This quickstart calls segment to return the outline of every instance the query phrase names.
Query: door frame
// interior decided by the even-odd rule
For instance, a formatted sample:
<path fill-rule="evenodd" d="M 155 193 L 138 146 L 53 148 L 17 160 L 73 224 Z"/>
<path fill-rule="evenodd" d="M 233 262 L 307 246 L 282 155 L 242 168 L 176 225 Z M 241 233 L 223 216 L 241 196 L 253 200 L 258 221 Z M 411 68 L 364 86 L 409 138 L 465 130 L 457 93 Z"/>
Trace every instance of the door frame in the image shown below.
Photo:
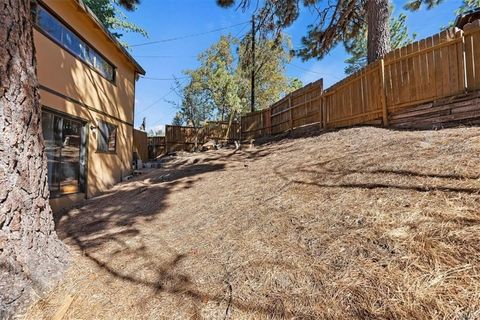
<path fill-rule="evenodd" d="M 85 163 L 83 166 L 84 175 L 83 179 L 84 183 L 84 190 L 76 193 L 84 193 L 86 200 L 88 197 L 88 171 L 89 141 L 90 121 L 78 116 L 70 114 L 48 106 L 41 104 L 41 112 L 45 111 L 61 117 L 68 118 L 75 121 L 82 123 L 82 132 L 85 136 L 85 143 L 80 145 L 80 155 L 81 153 L 81 149 L 84 148 L 85 154 Z M 54 198 L 60 198 L 60 197 L 69 195 L 71 194 L 63 194 L 65 195 L 60 195 Z M 43 134 L 43 126 L 42 128 L 42 136 Z M 81 179 L 79 176 L 79 180 Z"/>

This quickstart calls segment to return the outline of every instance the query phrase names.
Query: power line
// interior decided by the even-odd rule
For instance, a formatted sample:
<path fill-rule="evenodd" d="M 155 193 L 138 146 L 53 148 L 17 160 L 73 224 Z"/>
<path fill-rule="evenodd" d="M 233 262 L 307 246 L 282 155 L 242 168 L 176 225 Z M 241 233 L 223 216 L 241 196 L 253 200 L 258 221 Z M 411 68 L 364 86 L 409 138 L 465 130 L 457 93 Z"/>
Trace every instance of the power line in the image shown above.
<path fill-rule="evenodd" d="M 148 77 L 142 76 L 139 78 L 143 79 L 159 81 L 169 81 L 185 79 L 189 78 L 189 76 L 176 77 L 172 78 L 160 78 Z"/>
<path fill-rule="evenodd" d="M 250 23 L 250 21 L 240 23 L 236 24 L 207 31 L 199 33 L 190 34 L 176 37 L 153 41 L 137 44 L 131 45 L 128 47 L 136 47 L 155 44 L 160 43 L 162 43 L 174 41 L 195 37 L 212 33 L 232 28 L 238 26 Z"/>
<path fill-rule="evenodd" d="M 166 98 L 168 95 L 174 91 L 173 87 L 170 91 L 169 91 L 164 95 L 158 99 L 153 102 L 140 112 L 137 116 L 139 116 L 143 114 L 146 111 L 155 105 L 159 102 Z"/>
<path fill-rule="evenodd" d="M 133 55 L 134 58 L 196 58 L 196 56 L 194 55 L 188 56 L 184 56 L 166 55 Z"/>
<path fill-rule="evenodd" d="M 291 63 L 286 63 L 289 65 L 293 67 L 303 71 L 312 73 L 324 76 L 326 75 L 331 76 L 339 80 L 341 80 L 341 78 L 335 75 L 330 73 L 320 72 L 315 71 L 304 68 Z"/>

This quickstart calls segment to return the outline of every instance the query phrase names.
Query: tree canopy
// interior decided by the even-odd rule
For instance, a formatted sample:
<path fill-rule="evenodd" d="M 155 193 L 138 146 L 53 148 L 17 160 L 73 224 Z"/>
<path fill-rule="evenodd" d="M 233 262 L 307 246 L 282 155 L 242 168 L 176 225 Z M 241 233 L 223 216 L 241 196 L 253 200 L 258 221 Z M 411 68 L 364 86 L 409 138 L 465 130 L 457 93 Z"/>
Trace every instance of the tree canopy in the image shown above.
<path fill-rule="evenodd" d="M 309 0 L 300 1 L 296 0 L 265 0 L 262 7 L 258 9 L 257 24 L 263 33 L 272 33 L 277 36 L 280 34 L 281 30 L 290 26 L 299 17 L 302 5 L 315 15 L 315 22 L 308 26 L 306 34 L 302 39 L 302 47 L 294 50 L 295 54 L 305 60 L 313 58 L 320 59 L 338 44 L 353 41 L 362 36 L 366 29 L 370 31 L 368 35 L 367 48 L 371 47 L 368 60 L 372 61 L 390 50 L 389 35 L 390 28 L 384 26 L 388 25 L 390 4 L 388 0 L 339 0 L 335 1 Z M 410 10 L 417 10 L 424 6 L 430 9 L 439 4 L 442 0 L 409 0 L 404 7 Z M 237 3 L 239 8 L 246 9 L 251 5 L 251 0 L 216 0 L 218 5 L 225 7 L 230 7 Z"/>
<path fill-rule="evenodd" d="M 346 50 L 351 56 L 344 61 L 347 63 L 345 70 L 345 74 L 352 74 L 358 71 L 362 68 L 367 65 L 367 30 L 365 25 L 356 38 L 344 42 Z M 392 49 L 396 49 L 404 46 L 414 41 L 416 34 L 414 33 L 410 35 L 408 29 L 406 22 L 407 20 L 407 16 L 404 12 L 395 17 L 391 17 L 389 26 L 390 30 L 390 40 Z"/>
<path fill-rule="evenodd" d="M 120 40 L 124 32 L 134 32 L 146 37 L 147 33 L 144 29 L 128 20 L 125 14 L 118 8 L 121 7 L 129 11 L 134 11 L 139 1 L 137 0 L 84 0 L 85 4 L 92 10 L 106 28 L 110 30 L 115 37 Z M 125 43 L 121 42 L 124 46 L 128 46 Z"/>
<path fill-rule="evenodd" d="M 205 120 L 210 119 L 229 121 L 248 110 L 250 103 L 250 76 L 252 68 L 250 39 L 247 37 L 241 40 L 229 35 L 220 37 L 219 41 L 198 56 L 200 65 L 197 69 L 183 71 L 189 78 L 188 83 L 184 86 L 177 80 L 174 88 L 181 101 L 177 102 L 171 101 L 179 110 L 173 120 L 174 124 L 183 125 L 200 126 Z M 299 79 L 288 79 L 285 75 L 285 64 L 290 61 L 290 41 L 285 36 L 280 43 L 276 44 L 273 40 L 261 39 L 256 50 L 255 79 L 255 86 L 256 92 L 255 109 L 261 109 L 266 108 L 289 92 L 303 86 Z"/>

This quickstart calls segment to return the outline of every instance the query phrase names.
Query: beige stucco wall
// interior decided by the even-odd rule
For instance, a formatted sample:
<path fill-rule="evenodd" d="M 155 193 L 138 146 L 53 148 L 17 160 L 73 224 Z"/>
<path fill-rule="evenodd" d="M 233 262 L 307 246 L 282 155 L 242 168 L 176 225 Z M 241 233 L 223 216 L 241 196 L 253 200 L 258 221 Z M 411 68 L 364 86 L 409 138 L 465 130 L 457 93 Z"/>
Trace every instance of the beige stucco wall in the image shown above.
<path fill-rule="evenodd" d="M 134 92 L 135 72 L 135 67 L 92 20 L 88 15 L 78 8 L 75 1 L 44 0 L 44 3 L 58 15 L 97 50 L 116 66 L 116 83 L 111 83 L 87 65 L 41 33 L 37 30 L 33 31 L 37 60 L 37 72 L 40 85 L 40 92 L 41 104 L 48 108 L 80 118 L 88 122 L 89 130 L 87 152 L 87 196 L 90 197 L 108 189 L 131 173 L 133 138 Z M 118 126 L 117 132 L 116 153 L 112 154 L 97 152 L 97 120 L 102 120 Z M 58 208 L 62 208 L 62 200 L 56 199 L 54 205 Z"/>

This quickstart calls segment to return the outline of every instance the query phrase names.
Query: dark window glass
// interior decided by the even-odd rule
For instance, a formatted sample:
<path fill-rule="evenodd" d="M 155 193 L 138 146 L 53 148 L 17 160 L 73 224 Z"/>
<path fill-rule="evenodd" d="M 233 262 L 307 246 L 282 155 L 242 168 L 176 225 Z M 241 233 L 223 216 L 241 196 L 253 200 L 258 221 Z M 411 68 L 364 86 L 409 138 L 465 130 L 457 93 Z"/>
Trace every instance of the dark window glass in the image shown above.
<path fill-rule="evenodd" d="M 59 42 L 62 43 L 62 38 L 63 28 L 60 22 L 51 15 L 45 10 L 43 8 L 39 8 L 38 12 L 37 13 L 37 25 L 41 27 L 42 31 L 43 30 Z"/>
<path fill-rule="evenodd" d="M 108 80 L 113 81 L 114 77 L 114 66 L 107 61 L 95 50 L 88 45 L 73 32 L 64 25 L 44 8 L 38 5 L 37 20 L 37 26 L 48 34 L 64 47 L 72 53 L 95 69 Z"/>
<path fill-rule="evenodd" d="M 99 120 L 98 123 L 97 146 L 97 150 L 103 152 L 115 152 L 116 148 L 116 142 L 117 128 L 115 125 Z"/>
<path fill-rule="evenodd" d="M 48 164 L 48 182 L 52 196 L 80 192 L 84 191 L 83 183 L 80 183 L 80 173 L 82 169 L 82 165 L 80 161 L 81 150 L 83 147 L 81 142 L 85 140 L 83 132 L 83 126 L 80 122 L 63 117 L 47 112 L 43 112 L 42 117 L 42 128 L 47 156 Z"/>

